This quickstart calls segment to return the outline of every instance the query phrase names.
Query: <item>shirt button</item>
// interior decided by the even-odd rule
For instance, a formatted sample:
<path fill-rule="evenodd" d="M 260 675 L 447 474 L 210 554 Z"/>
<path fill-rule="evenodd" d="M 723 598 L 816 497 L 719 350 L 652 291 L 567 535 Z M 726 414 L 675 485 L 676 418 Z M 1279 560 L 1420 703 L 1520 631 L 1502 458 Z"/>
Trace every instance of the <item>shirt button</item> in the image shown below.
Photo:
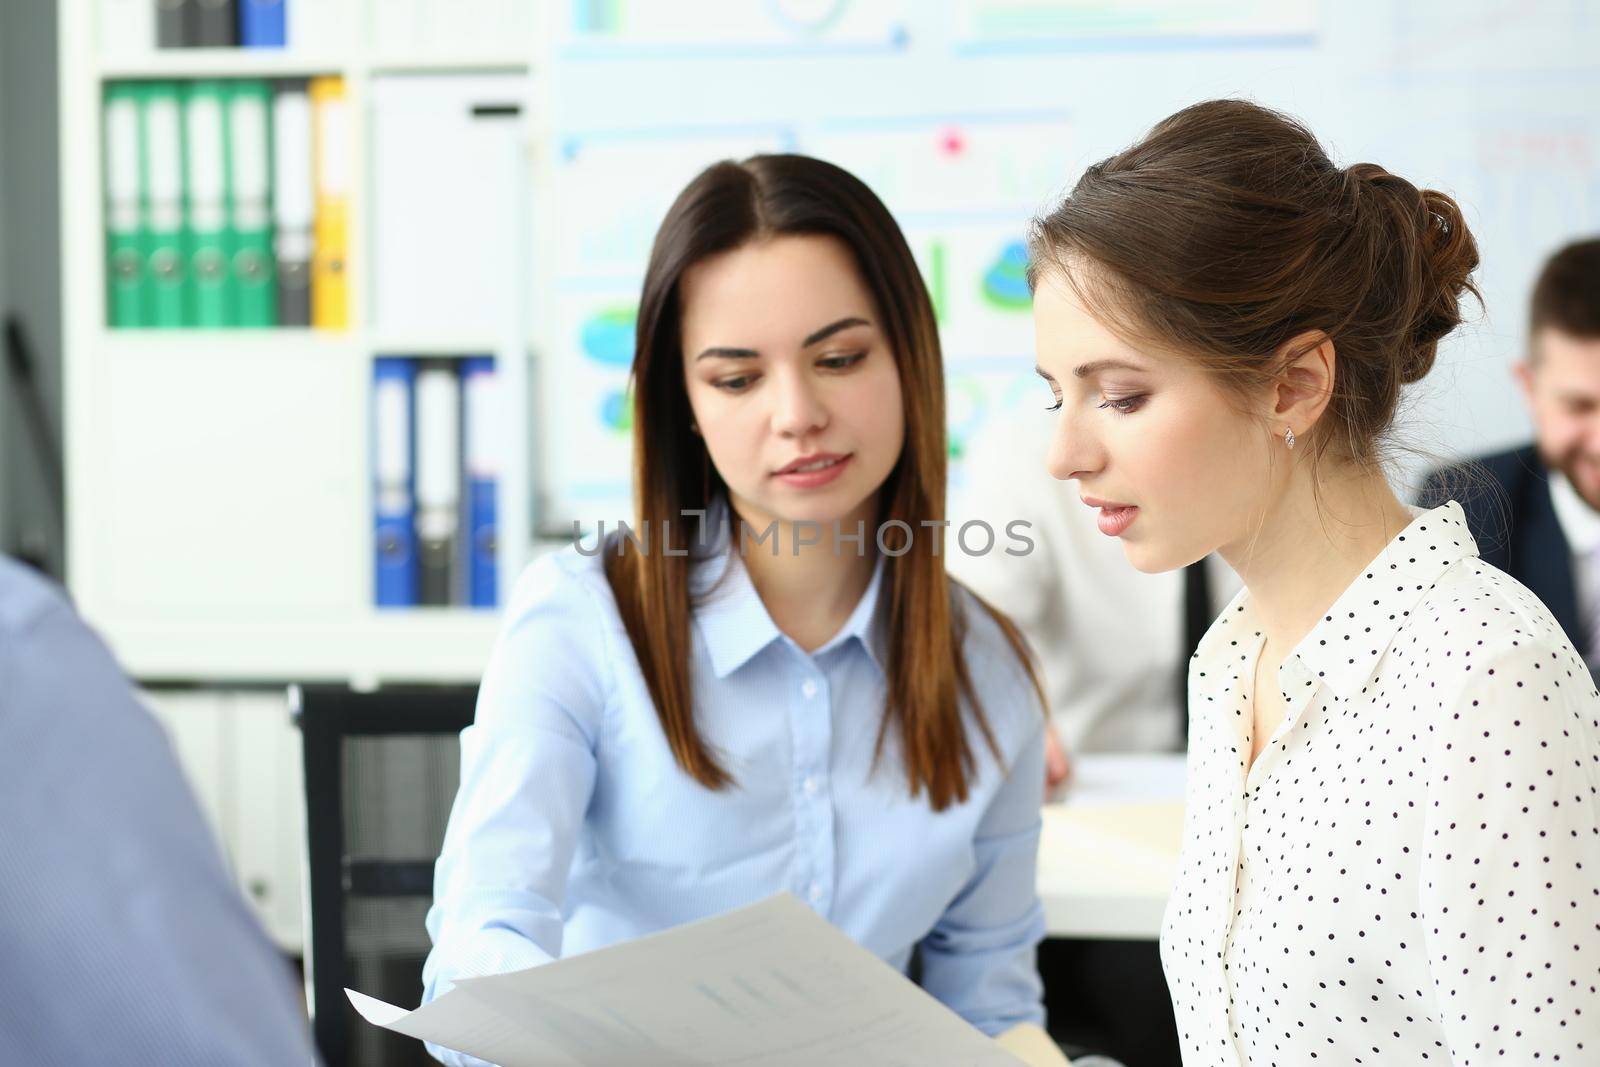
<path fill-rule="evenodd" d="M 823 897 L 823 889 L 820 883 L 813 883 L 810 888 L 808 894 L 810 901 L 814 904 L 820 904 Z"/>
<path fill-rule="evenodd" d="M 815 697 L 818 691 L 817 683 L 812 679 L 807 678 L 802 684 L 801 689 L 803 696 L 808 699 Z"/>
<path fill-rule="evenodd" d="M 803 789 L 806 795 L 813 796 L 817 793 L 819 786 L 817 779 L 813 776 L 808 776 L 802 783 Z"/>

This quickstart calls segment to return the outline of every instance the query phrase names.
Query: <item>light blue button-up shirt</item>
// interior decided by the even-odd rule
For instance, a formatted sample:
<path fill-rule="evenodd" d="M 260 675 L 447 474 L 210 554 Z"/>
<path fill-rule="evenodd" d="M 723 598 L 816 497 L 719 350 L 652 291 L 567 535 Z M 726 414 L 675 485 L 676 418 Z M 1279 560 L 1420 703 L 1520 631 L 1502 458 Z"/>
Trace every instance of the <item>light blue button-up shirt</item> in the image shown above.
<path fill-rule="evenodd" d="M 922 945 L 922 983 L 930 993 L 989 1035 L 1044 1018 L 1034 952 L 1046 929 L 1034 882 L 1043 784 L 1043 714 L 1031 685 L 997 625 L 963 588 L 952 592 L 968 624 L 964 655 L 1004 761 L 999 764 L 970 718 L 968 732 L 977 767 L 967 799 L 935 814 L 924 795 L 911 798 L 892 730 L 877 769 L 872 762 L 886 699 L 886 606 L 879 603 L 885 568 L 881 560 L 857 608 L 834 639 L 808 654 L 774 625 L 739 556 L 724 547 L 690 571 L 696 600 L 691 669 L 696 724 L 736 783 L 722 792 L 707 790 L 676 765 L 598 559 L 569 548 L 536 562 L 520 580 L 480 691 L 475 723 L 462 734 L 462 779 L 436 869 L 435 900 L 426 921 L 434 946 L 424 970 L 425 1003 L 464 977 L 523 969 L 717 914 L 787 889 L 894 967 L 905 971 L 915 946 Z M 477 1060 L 434 1048 L 446 1063 L 475 1064 Z"/>

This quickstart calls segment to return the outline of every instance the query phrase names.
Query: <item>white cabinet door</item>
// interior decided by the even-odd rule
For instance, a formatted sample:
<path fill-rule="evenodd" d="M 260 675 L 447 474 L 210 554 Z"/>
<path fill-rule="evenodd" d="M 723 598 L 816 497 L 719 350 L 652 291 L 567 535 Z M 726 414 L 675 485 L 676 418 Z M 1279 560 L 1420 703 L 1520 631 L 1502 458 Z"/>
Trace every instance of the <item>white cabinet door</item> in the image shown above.
<path fill-rule="evenodd" d="M 290 718 L 286 697 L 280 693 L 241 693 L 232 696 L 233 762 L 236 796 L 232 853 L 238 881 L 273 940 L 285 950 L 299 952 L 302 947 L 302 878 L 305 824 L 300 737 Z"/>
<path fill-rule="evenodd" d="M 282 693 L 197 690 L 142 693 L 145 703 L 167 731 L 184 772 L 219 843 L 233 877 L 270 937 L 284 952 L 303 953 L 304 808 L 300 737 L 289 717 L 287 699 Z"/>

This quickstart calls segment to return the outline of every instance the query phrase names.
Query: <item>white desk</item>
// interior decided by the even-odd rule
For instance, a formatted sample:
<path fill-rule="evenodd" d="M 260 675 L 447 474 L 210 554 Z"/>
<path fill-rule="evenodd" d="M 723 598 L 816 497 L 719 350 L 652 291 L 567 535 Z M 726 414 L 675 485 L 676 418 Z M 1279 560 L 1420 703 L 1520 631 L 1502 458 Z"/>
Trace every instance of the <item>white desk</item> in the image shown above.
<path fill-rule="evenodd" d="M 1183 755 L 1083 755 L 1074 760 L 1073 780 L 1061 801 L 1045 805 L 1038 868 L 1038 886 L 1046 916 L 1049 937 L 1156 940 L 1160 925 L 1177 866 L 1181 836 L 1185 770 Z"/>

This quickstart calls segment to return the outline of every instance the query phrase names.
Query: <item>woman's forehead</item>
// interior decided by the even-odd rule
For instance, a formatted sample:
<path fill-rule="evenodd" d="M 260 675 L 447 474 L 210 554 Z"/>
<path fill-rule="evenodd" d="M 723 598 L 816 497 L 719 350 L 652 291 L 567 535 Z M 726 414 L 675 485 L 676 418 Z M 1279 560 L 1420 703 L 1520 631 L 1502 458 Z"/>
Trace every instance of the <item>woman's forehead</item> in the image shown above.
<path fill-rule="evenodd" d="M 763 337 L 768 344 L 797 345 L 816 330 L 849 317 L 873 324 L 879 320 L 874 303 L 849 251 L 838 239 L 822 237 L 787 237 L 744 246 L 694 265 L 685 275 L 682 290 L 682 322 L 686 343 L 749 344 Z"/>

